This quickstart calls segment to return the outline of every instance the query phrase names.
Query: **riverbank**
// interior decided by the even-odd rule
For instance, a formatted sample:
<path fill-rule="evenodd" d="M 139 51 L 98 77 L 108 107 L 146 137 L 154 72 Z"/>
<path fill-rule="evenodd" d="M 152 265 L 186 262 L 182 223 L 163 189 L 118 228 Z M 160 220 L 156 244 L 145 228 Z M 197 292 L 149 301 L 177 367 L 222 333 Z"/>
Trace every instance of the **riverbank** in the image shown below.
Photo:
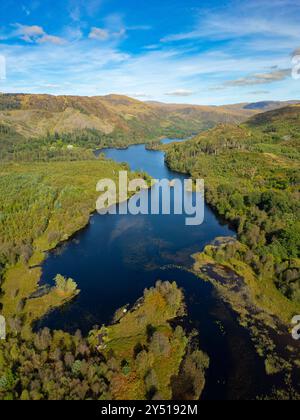
<path fill-rule="evenodd" d="M 290 148 L 290 154 L 283 153 L 264 132 L 256 131 L 250 132 L 246 127 L 230 126 L 220 126 L 182 145 L 170 145 L 160 148 L 166 152 L 166 163 L 170 169 L 189 174 L 193 178 L 204 178 L 206 185 L 206 200 L 213 210 L 227 221 L 236 231 L 239 242 L 233 239 L 207 246 L 202 253 L 194 254 L 194 273 L 212 283 L 224 301 L 228 303 L 238 315 L 242 325 L 249 330 L 257 352 L 264 360 L 266 372 L 271 376 L 274 384 L 274 398 L 299 399 L 299 389 L 300 377 L 299 342 L 293 340 L 291 334 L 292 318 L 300 313 L 299 290 L 299 217 L 298 184 L 293 180 L 299 169 L 296 149 Z M 270 143 L 269 147 L 274 149 L 271 160 L 269 154 L 263 153 L 263 142 Z"/>
<path fill-rule="evenodd" d="M 173 170 L 189 174 L 193 178 L 205 178 L 206 201 L 216 214 L 220 215 L 236 231 L 240 244 L 240 250 L 225 249 L 222 258 L 225 262 L 229 262 L 234 250 L 237 269 L 243 269 L 259 299 L 259 306 L 273 313 L 287 325 L 293 316 L 300 313 L 300 303 L 298 293 L 300 261 L 299 256 L 299 215 L 298 185 L 294 178 L 298 174 L 299 163 L 296 159 L 279 155 L 271 160 L 265 153 L 249 150 L 249 145 L 242 135 L 246 132 L 245 127 L 221 126 L 182 145 L 171 145 L 162 147 L 166 154 L 166 164 Z M 255 133 L 248 132 L 248 139 L 253 134 L 253 142 L 271 141 L 261 133 L 262 139 Z M 228 139 L 225 145 L 220 141 L 222 136 Z"/>
<path fill-rule="evenodd" d="M 1 285 L 2 295 L 0 299 L 2 306 L 2 313 L 8 321 L 16 317 L 23 319 L 23 325 L 28 331 L 33 322 L 42 317 L 51 310 L 66 304 L 77 295 L 73 293 L 62 294 L 56 293 L 55 288 L 49 289 L 49 293 L 34 298 L 30 298 L 38 289 L 42 271 L 42 265 L 48 253 L 69 240 L 77 233 L 88 225 L 92 214 L 94 213 L 97 194 L 95 186 L 99 180 L 104 178 L 117 179 L 119 171 L 124 170 L 124 166 L 107 160 L 60 162 L 25 164 L 4 164 L 1 169 L 1 181 L 0 186 L 1 194 L 4 198 L 0 222 L 0 229 L 6 263 Z M 131 176 L 136 177 L 132 172 Z"/>
<path fill-rule="evenodd" d="M 299 358 L 300 342 L 293 339 L 291 333 L 292 325 L 281 315 L 279 302 L 284 300 L 281 305 L 288 304 L 287 299 L 277 296 L 278 292 L 273 285 L 269 284 L 270 289 L 267 295 L 260 290 L 258 281 L 247 266 L 233 258 L 225 261 L 218 256 L 217 247 L 221 255 L 220 249 L 230 242 L 234 244 L 238 242 L 234 239 L 217 238 L 214 244 L 206 247 L 203 252 L 193 255 L 194 263 L 192 271 L 202 280 L 209 281 L 216 289 L 221 298 L 230 305 L 237 314 L 241 325 L 249 331 L 257 353 L 265 362 L 266 373 L 273 377 L 274 387 L 273 393 L 280 399 L 289 398 L 300 399 L 299 387 L 300 373 L 300 363 Z M 270 306 L 270 297 L 271 293 L 276 296 L 274 304 Z M 264 298 L 268 301 L 268 305 L 263 303 Z M 274 306 L 275 302 L 279 307 Z"/>

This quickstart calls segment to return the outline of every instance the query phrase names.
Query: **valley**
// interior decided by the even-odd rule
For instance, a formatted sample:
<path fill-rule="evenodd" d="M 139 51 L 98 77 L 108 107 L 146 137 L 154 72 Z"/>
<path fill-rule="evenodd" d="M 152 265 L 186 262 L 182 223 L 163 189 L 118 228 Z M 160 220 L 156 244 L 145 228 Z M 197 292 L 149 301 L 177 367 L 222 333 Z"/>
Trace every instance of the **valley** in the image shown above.
<path fill-rule="evenodd" d="M 55 155 L 63 153 L 63 149 L 70 145 L 88 149 L 96 149 L 113 146 L 120 148 L 126 147 L 131 144 L 139 144 L 153 141 L 165 137 L 187 137 L 213 127 L 220 122 L 241 122 L 260 111 L 244 109 L 244 105 L 233 107 L 212 107 L 189 105 L 169 105 L 161 103 L 142 102 L 125 96 L 111 95 L 103 97 L 83 97 L 67 96 L 0 94 L 0 129 L 1 159 L 11 159 L 32 160 L 33 154 L 35 160 L 48 159 Z"/>
<path fill-rule="evenodd" d="M 78 131 L 49 133 L 44 137 L 28 131 L 12 123 L 10 110 L 3 125 L 10 125 L 9 130 L 1 130 L 1 203 L 0 212 L 1 310 L 8 321 L 9 340 L 0 347 L 3 363 L 0 378 L 2 397 L 13 399 L 85 398 L 140 399 L 162 398 L 209 399 L 287 399 L 300 397 L 297 383 L 299 376 L 298 343 L 282 344 L 289 335 L 290 320 L 299 310 L 299 105 L 290 106 L 246 117 L 242 110 L 222 121 L 224 109 L 214 122 L 205 116 L 208 126 L 195 126 L 186 120 L 191 130 L 181 131 L 175 123 L 170 125 L 176 138 L 158 141 L 166 131 L 162 130 L 145 137 L 145 133 L 120 142 L 113 136 L 103 143 L 98 131 L 90 138 Z M 187 232 L 182 216 L 119 216 L 93 214 L 97 195 L 95 184 L 103 177 L 117 179 L 117 173 L 130 167 L 132 176 L 163 178 L 204 178 L 206 183 L 205 223 Z M 25 364 L 29 378 L 36 361 L 31 361 L 32 345 L 50 370 L 55 360 L 56 369 L 64 370 L 69 384 L 56 386 L 59 377 L 53 377 L 51 387 L 45 387 L 43 369 L 34 389 L 26 378 L 21 364 Z M 77 106 L 69 97 L 65 103 L 44 97 L 37 107 L 64 112 L 64 106 Z M 20 112 L 37 105 L 31 102 L 41 98 L 12 98 L 4 105 Z M 125 99 L 111 97 L 106 100 L 132 111 Z M 167 114 L 181 112 L 181 106 L 165 106 Z M 184 141 L 177 141 L 180 134 L 191 135 L 194 130 L 201 133 Z M 166 309 L 149 310 L 148 299 L 152 308 L 160 302 Z M 21 345 L 26 358 L 13 350 Z M 245 356 L 243 366 L 237 355 L 242 351 Z M 145 104 L 154 111 L 160 104 Z M 177 329 L 167 323 L 176 318 Z M 144 143 L 148 139 L 147 151 L 144 144 L 130 146 L 131 143 Z M 146 338 L 149 324 L 153 327 L 152 333 Z M 240 371 L 248 380 L 241 384 Z M 182 349 L 172 358 L 174 347 Z M 171 375 L 159 376 L 166 368 Z M 61 353 L 53 359 L 54 348 Z M 127 328 L 132 322 L 132 332 L 128 335 Z M 154 318 L 162 310 L 163 318 Z"/>

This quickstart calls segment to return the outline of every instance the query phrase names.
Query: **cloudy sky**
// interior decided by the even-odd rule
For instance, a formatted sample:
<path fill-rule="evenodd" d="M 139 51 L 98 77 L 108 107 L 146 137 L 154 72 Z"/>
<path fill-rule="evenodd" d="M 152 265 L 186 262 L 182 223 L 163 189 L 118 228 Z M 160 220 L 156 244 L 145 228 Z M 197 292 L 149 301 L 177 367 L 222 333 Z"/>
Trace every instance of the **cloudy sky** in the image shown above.
<path fill-rule="evenodd" d="M 88 95 L 103 95 L 111 93 L 125 94 L 141 100 L 158 100 L 166 102 L 209 104 L 233 103 L 246 101 L 300 99 L 300 80 L 292 76 L 292 59 L 300 48 L 300 2 L 295 0 L 149 0 L 23 0 L 2 0 L 0 4 L 0 92 L 13 92 Z"/>

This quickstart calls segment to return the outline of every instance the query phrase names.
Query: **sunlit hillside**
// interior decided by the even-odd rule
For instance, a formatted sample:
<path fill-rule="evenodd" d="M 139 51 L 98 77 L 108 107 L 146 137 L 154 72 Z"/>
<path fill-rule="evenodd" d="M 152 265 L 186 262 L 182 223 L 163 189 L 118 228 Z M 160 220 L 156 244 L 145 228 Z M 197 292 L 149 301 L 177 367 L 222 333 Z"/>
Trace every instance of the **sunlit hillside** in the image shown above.
<path fill-rule="evenodd" d="M 214 126 L 217 122 L 242 122 L 257 111 L 240 109 L 234 110 L 218 107 L 193 106 L 185 105 L 167 105 L 156 103 L 147 103 L 126 97 L 115 95 L 100 97 L 55 96 L 45 95 L 0 95 L 0 124 L 12 130 L 25 137 L 35 137 L 58 133 L 67 133 L 79 130 L 96 130 L 99 136 L 108 135 L 114 137 L 123 136 L 129 142 L 142 141 L 159 137 L 165 135 L 190 135 Z"/>

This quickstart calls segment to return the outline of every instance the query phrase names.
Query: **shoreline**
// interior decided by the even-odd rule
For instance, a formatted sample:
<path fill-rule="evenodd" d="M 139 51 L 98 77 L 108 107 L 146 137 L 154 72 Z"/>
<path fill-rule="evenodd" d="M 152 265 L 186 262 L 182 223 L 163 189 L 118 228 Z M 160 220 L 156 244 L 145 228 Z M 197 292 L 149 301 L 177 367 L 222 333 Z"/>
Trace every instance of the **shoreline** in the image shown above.
<path fill-rule="evenodd" d="M 248 330 L 257 353 L 264 361 L 267 375 L 273 378 L 278 391 L 287 382 L 291 387 L 296 392 L 300 376 L 300 365 L 298 357 L 300 349 L 300 342 L 293 340 L 290 330 L 292 326 L 285 322 L 274 314 L 270 313 L 266 308 L 260 306 L 255 302 L 251 288 L 243 276 L 227 265 L 219 263 L 211 257 L 206 255 L 205 251 L 193 255 L 194 264 L 191 270 L 200 281 L 205 281 L 211 283 L 223 301 L 227 303 L 237 315 L 239 324 Z"/>
<path fill-rule="evenodd" d="M 30 315 L 30 320 L 23 328 L 28 334 L 34 323 L 48 315 L 52 311 L 65 305 L 73 300 L 80 293 L 73 293 L 68 296 L 56 296 L 55 289 L 49 284 L 49 292 L 39 297 L 31 298 L 32 294 L 37 293 L 42 285 L 40 284 L 42 276 L 42 271 L 43 265 L 49 253 L 53 252 L 66 244 L 83 231 L 89 227 L 92 218 L 100 211 L 94 206 L 89 212 L 89 216 L 69 233 L 64 234 L 63 238 L 46 249 L 41 250 L 38 246 L 34 251 L 28 262 L 19 260 L 16 264 L 12 265 L 6 267 L 2 274 L 2 280 L 1 287 L 3 291 L 2 303 L 3 307 L 2 312 L 7 319 L 13 318 L 18 312 L 23 315 Z M 6 285 L 14 287 L 17 292 L 14 297 L 9 299 L 7 295 Z M 32 307 L 38 307 L 36 314 L 32 314 L 32 310 L 22 311 L 30 301 Z M 129 197 L 123 201 L 128 201 L 135 193 L 129 194 Z M 21 313 L 18 308 L 21 302 L 22 310 Z M 43 237 L 42 236 L 36 239 L 37 242 Z M 115 204 L 122 204 L 117 200 Z M 135 174 L 132 170 L 130 174 Z"/>
<path fill-rule="evenodd" d="M 30 295 L 33 293 L 38 291 L 40 287 L 40 283 L 42 275 L 42 268 L 44 263 L 47 258 L 49 253 L 54 252 L 72 240 L 77 235 L 87 229 L 90 224 L 91 219 L 97 214 L 97 209 L 93 208 L 90 212 L 88 218 L 78 227 L 68 234 L 65 234 L 63 238 L 57 243 L 47 249 L 41 250 L 37 248 L 27 264 L 23 264 L 19 262 L 15 265 L 10 267 L 5 271 L 3 276 L 4 280 L 3 285 L 6 281 L 10 281 L 9 278 L 14 276 L 14 272 L 22 267 L 23 272 L 26 278 L 33 278 L 30 290 Z M 60 304 L 48 307 L 42 317 L 38 316 L 34 318 L 32 322 L 37 321 L 45 316 L 54 309 L 56 309 L 71 301 L 76 296 L 72 296 L 66 302 L 65 298 Z M 111 149 L 125 150 L 131 147 L 142 145 L 146 147 L 147 143 L 140 143 L 127 146 L 126 149 L 113 148 Z M 229 224 L 224 220 L 219 218 L 216 212 L 214 211 L 215 215 L 222 224 L 227 225 Z M 187 175 L 171 170 L 165 160 L 165 165 L 175 174 L 177 173 L 183 175 Z M 98 149 L 98 151 L 103 150 L 110 149 L 109 147 L 104 149 Z M 25 296 L 25 301 L 31 297 Z M 122 202 L 117 202 L 114 204 L 119 204 Z M 130 200 L 130 197 L 124 201 Z M 173 142 L 177 142 L 175 138 Z M 165 150 L 161 150 L 165 154 Z M 161 138 L 165 140 L 165 137 Z M 93 151 L 97 153 L 97 150 Z M 111 159 L 107 158 L 105 159 L 109 160 Z M 169 146 L 167 145 L 162 145 L 163 146 Z"/>

